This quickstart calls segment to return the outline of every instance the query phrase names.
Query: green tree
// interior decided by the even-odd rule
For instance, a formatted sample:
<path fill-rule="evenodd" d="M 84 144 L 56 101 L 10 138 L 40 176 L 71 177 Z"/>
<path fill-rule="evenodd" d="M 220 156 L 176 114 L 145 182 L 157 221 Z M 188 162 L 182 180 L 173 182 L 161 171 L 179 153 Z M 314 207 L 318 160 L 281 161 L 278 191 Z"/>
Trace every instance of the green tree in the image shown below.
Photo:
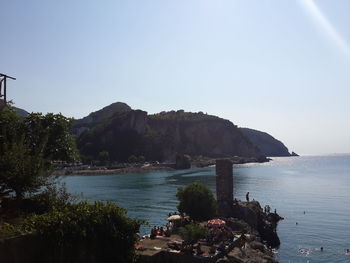
<path fill-rule="evenodd" d="M 6 145 L 4 153 L 0 156 L 0 195 L 4 196 L 13 192 L 14 192 L 17 198 L 21 199 L 27 191 L 30 193 L 36 191 L 47 182 L 49 174 L 47 171 L 44 160 L 39 153 L 31 153 L 31 150 L 22 138 L 17 142 L 13 142 L 9 145 Z"/>
<path fill-rule="evenodd" d="M 203 184 L 199 183 L 192 183 L 184 188 L 179 188 L 176 197 L 180 201 L 178 207 L 179 212 L 188 214 L 191 218 L 197 221 L 207 220 L 212 218 L 217 215 L 217 203 L 212 193 L 208 187 Z"/>
<path fill-rule="evenodd" d="M 11 193 L 15 194 L 17 198 L 21 198 L 27 193 L 32 193 L 37 191 L 42 187 L 48 184 L 50 180 L 51 170 L 53 161 L 73 161 L 78 157 L 74 141 L 69 132 L 71 120 L 59 114 L 51 114 L 43 115 L 38 113 L 34 113 L 25 118 L 20 117 L 11 107 L 5 110 L 0 110 L 0 191 L 0 195 L 7 195 Z"/>
<path fill-rule="evenodd" d="M 43 146 L 42 150 L 43 158 L 50 160 L 58 160 L 70 162 L 76 160 L 78 157 L 74 138 L 69 134 L 73 119 L 65 117 L 61 114 L 56 114 L 50 113 L 43 115 L 40 113 L 33 113 L 23 120 L 23 130 L 20 132 L 25 134 L 27 141 L 32 149 L 34 151 L 41 150 L 36 146 L 41 145 Z"/>

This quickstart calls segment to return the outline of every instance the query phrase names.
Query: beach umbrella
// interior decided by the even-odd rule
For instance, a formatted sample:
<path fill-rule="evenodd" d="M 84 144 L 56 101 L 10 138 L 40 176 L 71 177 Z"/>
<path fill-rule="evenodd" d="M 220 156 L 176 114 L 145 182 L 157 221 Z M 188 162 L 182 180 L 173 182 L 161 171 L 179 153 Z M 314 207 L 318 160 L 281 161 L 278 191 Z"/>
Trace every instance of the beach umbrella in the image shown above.
<path fill-rule="evenodd" d="M 169 221 L 174 221 L 181 220 L 181 216 L 179 215 L 173 215 L 169 217 L 166 219 Z"/>
<path fill-rule="evenodd" d="M 219 219 L 211 219 L 213 220 L 209 220 L 207 223 L 208 226 L 217 226 L 217 227 L 225 225 L 227 223 L 223 220 Z"/>

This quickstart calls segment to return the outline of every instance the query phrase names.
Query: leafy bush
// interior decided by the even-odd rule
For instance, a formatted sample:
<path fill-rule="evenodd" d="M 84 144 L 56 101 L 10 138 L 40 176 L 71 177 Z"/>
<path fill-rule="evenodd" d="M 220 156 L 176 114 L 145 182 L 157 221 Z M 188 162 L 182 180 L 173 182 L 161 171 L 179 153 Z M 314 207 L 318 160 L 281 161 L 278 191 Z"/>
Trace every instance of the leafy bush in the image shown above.
<path fill-rule="evenodd" d="M 31 217 L 24 221 L 21 227 L 23 231 L 32 231 L 41 237 L 47 246 L 47 249 L 58 250 L 64 250 L 67 255 L 67 262 L 74 262 L 79 255 L 84 250 L 93 255 L 97 262 L 133 262 L 135 257 L 134 247 L 137 240 L 137 233 L 142 222 L 126 217 L 126 210 L 111 203 L 96 202 L 92 204 L 86 202 L 82 202 L 77 204 L 71 204 L 59 209 L 55 209 L 48 213 Z"/>
<path fill-rule="evenodd" d="M 23 230 L 17 226 L 5 222 L 0 224 L 0 238 L 6 237 L 5 238 L 13 236 L 15 236 L 19 235 L 23 233 Z"/>
<path fill-rule="evenodd" d="M 68 204 L 73 203 L 77 201 L 79 196 L 68 193 L 65 184 L 60 184 L 57 182 L 52 182 L 52 184 L 47 185 L 45 189 L 41 192 L 28 197 L 28 199 L 32 200 L 35 205 L 33 212 L 36 214 L 40 214 L 49 212 L 55 209 L 60 209 L 64 207 Z"/>
<path fill-rule="evenodd" d="M 0 214 L 0 220 L 6 221 L 10 221 L 16 220 L 30 216 L 34 214 L 36 215 L 45 213 L 64 207 L 68 204 L 77 201 L 79 196 L 77 195 L 73 195 L 68 193 L 64 184 L 60 184 L 56 181 L 52 181 L 44 187 L 42 187 L 40 192 L 37 192 L 20 199 L 11 197 L 5 197 L 1 199 Z"/>
<path fill-rule="evenodd" d="M 208 187 L 203 184 L 199 183 L 192 183 L 184 188 L 179 188 L 176 197 L 180 202 L 177 208 L 178 208 L 179 212 L 188 214 L 191 218 L 197 221 L 206 220 L 213 218 L 217 213 L 217 203 L 212 193 Z"/>
<path fill-rule="evenodd" d="M 208 233 L 206 228 L 199 225 L 200 224 L 191 223 L 193 224 L 189 224 L 182 228 L 181 227 L 180 234 L 182 238 L 183 238 L 185 242 L 189 244 L 193 244 L 197 242 L 198 240 L 206 237 Z"/>

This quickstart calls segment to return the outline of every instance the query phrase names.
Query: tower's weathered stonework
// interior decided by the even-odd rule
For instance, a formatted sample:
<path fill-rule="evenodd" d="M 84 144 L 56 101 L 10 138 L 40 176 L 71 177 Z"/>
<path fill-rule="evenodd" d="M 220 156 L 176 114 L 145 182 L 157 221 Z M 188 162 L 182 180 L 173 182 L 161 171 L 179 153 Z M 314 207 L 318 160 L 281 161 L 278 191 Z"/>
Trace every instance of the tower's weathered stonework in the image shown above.
<path fill-rule="evenodd" d="M 232 214 L 233 192 L 233 165 L 231 161 L 226 159 L 217 159 L 216 162 L 216 189 L 219 212 L 219 215 L 223 217 L 228 217 Z"/>

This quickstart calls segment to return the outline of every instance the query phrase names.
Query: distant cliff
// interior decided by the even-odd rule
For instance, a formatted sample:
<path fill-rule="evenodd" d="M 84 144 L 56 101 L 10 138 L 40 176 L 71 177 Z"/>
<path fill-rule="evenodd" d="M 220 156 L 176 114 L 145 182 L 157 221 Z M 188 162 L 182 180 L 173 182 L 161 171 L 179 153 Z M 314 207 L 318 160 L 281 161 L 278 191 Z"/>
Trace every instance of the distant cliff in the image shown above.
<path fill-rule="evenodd" d="M 241 132 L 232 122 L 218 117 L 201 113 L 192 113 L 181 111 L 162 112 L 154 115 L 150 115 L 148 119 L 148 123 L 151 130 L 158 138 L 161 138 L 162 144 L 166 146 L 165 151 L 165 155 L 171 157 L 177 152 L 192 155 L 201 155 L 211 157 L 224 157 L 235 156 L 254 157 L 258 158 L 261 154 L 257 149 Z"/>
<path fill-rule="evenodd" d="M 265 132 L 260 131 L 247 128 L 240 128 L 240 129 L 245 136 L 258 148 L 263 155 L 271 157 L 282 156 L 292 156 L 289 152 L 287 147 L 280 141 L 276 139 L 267 133 Z"/>
<path fill-rule="evenodd" d="M 81 120 L 77 120 L 73 128 L 73 132 L 78 136 L 77 141 L 78 148 L 83 155 L 96 159 L 100 151 L 108 151 L 111 160 L 126 161 L 129 156 L 133 155 L 138 156 L 143 155 L 147 160 L 170 161 L 175 159 L 176 153 L 180 153 L 192 155 L 201 155 L 211 157 L 220 157 L 239 156 L 260 158 L 261 154 L 257 148 L 250 142 L 234 124 L 227 120 L 215 116 L 207 115 L 203 113 L 191 113 L 180 111 L 163 112 L 155 115 L 149 115 L 145 112 L 140 110 L 117 110 L 107 118 L 100 118 L 96 121 L 84 122 L 87 118 Z"/>
<path fill-rule="evenodd" d="M 72 131 L 77 138 L 77 144 L 81 154 L 91 159 L 97 159 L 100 152 L 107 151 L 111 160 L 116 161 L 126 161 L 131 155 L 144 156 L 146 160 L 161 161 L 174 161 L 176 153 L 217 158 L 218 157 L 230 157 L 234 156 L 260 158 L 267 156 L 290 156 L 288 150 L 282 143 L 266 133 L 246 128 L 239 128 L 228 120 L 200 112 L 196 113 L 185 112 L 182 110 L 166 112 L 150 115 L 141 110 L 133 110 L 125 103 L 117 102 L 90 114 L 86 117 L 75 121 Z"/>

